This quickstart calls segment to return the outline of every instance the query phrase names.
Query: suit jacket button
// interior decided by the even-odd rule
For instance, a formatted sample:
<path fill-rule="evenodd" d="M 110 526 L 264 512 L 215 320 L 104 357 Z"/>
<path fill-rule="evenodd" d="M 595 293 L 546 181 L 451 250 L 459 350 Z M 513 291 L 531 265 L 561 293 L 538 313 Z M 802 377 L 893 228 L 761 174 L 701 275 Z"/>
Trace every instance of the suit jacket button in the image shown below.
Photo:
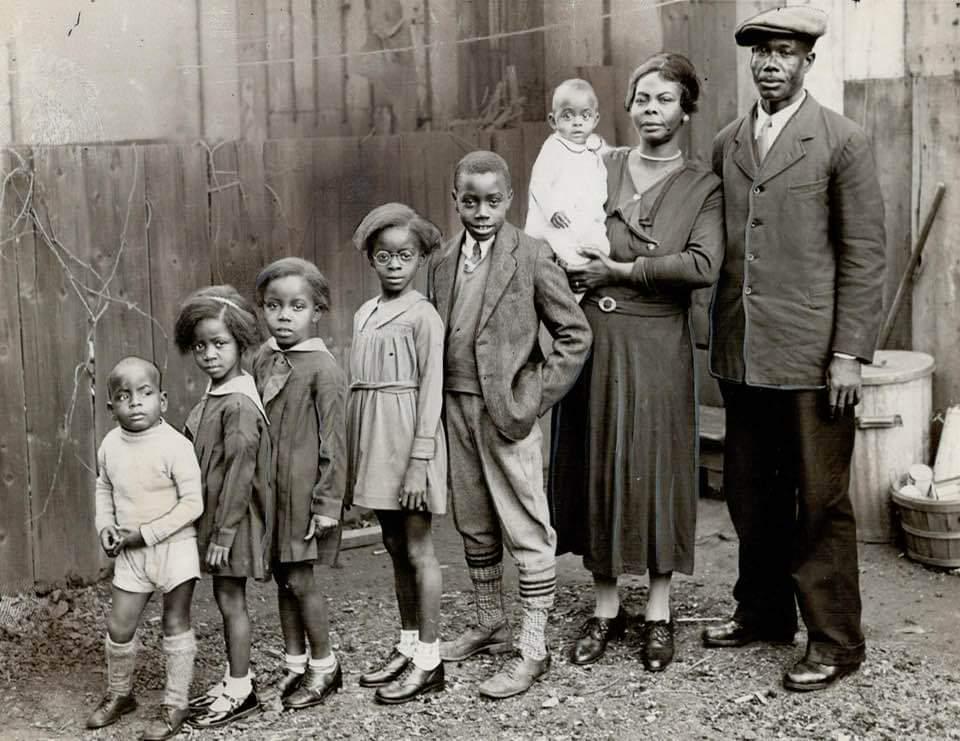
<path fill-rule="evenodd" d="M 753 219 L 750 224 L 751 228 L 756 228 L 762 224 L 762 221 L 758 219 Z"/>
<path fill-rule="evenodd" d="M 754 187 L 753 192 L 756 194 L 760 194 L 764 192 L 764 188 L 762 185 L 758 185 Z"/>
<path fill-rule="evenodd" d="M 752 293 L 752 288 L 748 286 L 744 290 L 745 295 L 751 295 Z"/>

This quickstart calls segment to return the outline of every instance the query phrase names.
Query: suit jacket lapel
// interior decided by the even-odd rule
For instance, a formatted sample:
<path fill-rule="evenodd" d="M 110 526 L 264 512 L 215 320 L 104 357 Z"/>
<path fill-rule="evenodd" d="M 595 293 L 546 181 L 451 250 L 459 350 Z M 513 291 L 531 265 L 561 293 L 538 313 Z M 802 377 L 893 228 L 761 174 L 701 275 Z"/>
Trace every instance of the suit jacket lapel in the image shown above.
<path fill-rule="evenodd" d="M 759 167 L 755 149 L 753 145 L 753 122 L 755 115 L 755 111 L 752 107 L 750 111 L 742 120 L 734 137 L 735 146 L 733 154 L 734 161 L 743 172 L 751 181 L 755 179 Z"/>
<path fill-rule="evenodd" d="M 761 166 L 757 178 L 758 183 L 766 182 L 786 170 L 805 156 L 806 152 L 803 142 L 814 138 L 815 124 L 820 105 L 808 93 L 805 101 L 777 137 Z"/>
<path fill-rule="evenodd" d="M 462 229 L 459 234 L 444 245 L 433 274 L 434 285 L 432 289 L 437 309 L 445 325 L 449 324 L 450 309 L 459 258 L 459 253 L 464 233 Z"/>
<path fill-rule="evenodd" d="M 484 328 L 517 269 L 517 261 L 513 254 L 519 242 L 519 236 L 515 228 L 509 224 L 504 224 L 497 235 L 489 256 L 491 263 L 485 286 L 480 318 L 477 330 L 479 332 Z"/>

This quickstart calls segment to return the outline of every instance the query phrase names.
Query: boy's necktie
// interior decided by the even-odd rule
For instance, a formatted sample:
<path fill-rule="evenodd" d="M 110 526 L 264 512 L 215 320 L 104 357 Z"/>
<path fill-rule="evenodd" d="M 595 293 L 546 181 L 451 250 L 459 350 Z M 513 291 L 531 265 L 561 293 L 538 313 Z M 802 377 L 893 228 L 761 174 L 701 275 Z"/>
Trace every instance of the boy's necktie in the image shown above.
<path fill-rule="evenodd" d="M 475 241 L 473 244 L 472 252 L 471 256 L 464 261 L 464 271 L 471 274 L 478 266 L 482 259 L 482 252 L 479 243 Z"/>

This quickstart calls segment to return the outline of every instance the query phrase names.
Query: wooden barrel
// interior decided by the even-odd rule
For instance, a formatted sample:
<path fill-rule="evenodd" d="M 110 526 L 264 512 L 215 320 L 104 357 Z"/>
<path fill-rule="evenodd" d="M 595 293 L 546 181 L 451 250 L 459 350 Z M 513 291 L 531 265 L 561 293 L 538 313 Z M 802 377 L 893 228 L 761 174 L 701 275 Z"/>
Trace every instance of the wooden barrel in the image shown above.
<path fill-rule="evenodd" d="M 857 431 L 851 468 L 850 494 L 857 522 L 858 540 L 862 542 L 892 542 L 894 535 L 891 514 L 890 489 L 914 463 L 928 463 L 930 452 L 930 423 L 932 404 L 932 378 L 935 360 L 928 354 L 907 351 L 885 350 L 876 352 L 873 365 L 863 365 L 863 389 L 861 402 L 856 409 Z"/>
<path fill-rule="evenodd" d="M 901 496 L 893 487 L 890 494 L 897 507 L 907 550 L 907 555 L 914 560 L 924 563 L 943 567 L 954 568 L 960 567 L 960 499 L 938 500 Z"/>

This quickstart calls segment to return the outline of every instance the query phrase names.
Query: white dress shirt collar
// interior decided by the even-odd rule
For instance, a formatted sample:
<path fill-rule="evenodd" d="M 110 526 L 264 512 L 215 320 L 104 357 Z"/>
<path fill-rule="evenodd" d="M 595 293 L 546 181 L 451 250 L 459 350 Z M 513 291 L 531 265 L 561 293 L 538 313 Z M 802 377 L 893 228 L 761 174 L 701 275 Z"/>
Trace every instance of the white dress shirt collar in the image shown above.
<path fill-rule="evenodd" d="M 772 114 L 767 113 L 763 108 L 761 102 L 756 103 L 756 111 L 754 131 L 754 139 L 759 139 L 763 127 L 769 125 L 771 129 L 772 136 L 770 140 L 771 144 L 775 140 L 792 117 L 802 105 L 807 96 L 806 90 L 804 90 L 798 100 L 786 107 Z"/>
<path fill-rule="evenodd" d="M 479 242 L 466 230 L 461 248 L 461 252 L 467 262 L 472 264 L 473 260 L 473 248 L 474 244 L 479 244 L 481 255 L 477 265 L 485 259 L 494 242 L 496 235 L 490 237 L 483 242 Z"/>

